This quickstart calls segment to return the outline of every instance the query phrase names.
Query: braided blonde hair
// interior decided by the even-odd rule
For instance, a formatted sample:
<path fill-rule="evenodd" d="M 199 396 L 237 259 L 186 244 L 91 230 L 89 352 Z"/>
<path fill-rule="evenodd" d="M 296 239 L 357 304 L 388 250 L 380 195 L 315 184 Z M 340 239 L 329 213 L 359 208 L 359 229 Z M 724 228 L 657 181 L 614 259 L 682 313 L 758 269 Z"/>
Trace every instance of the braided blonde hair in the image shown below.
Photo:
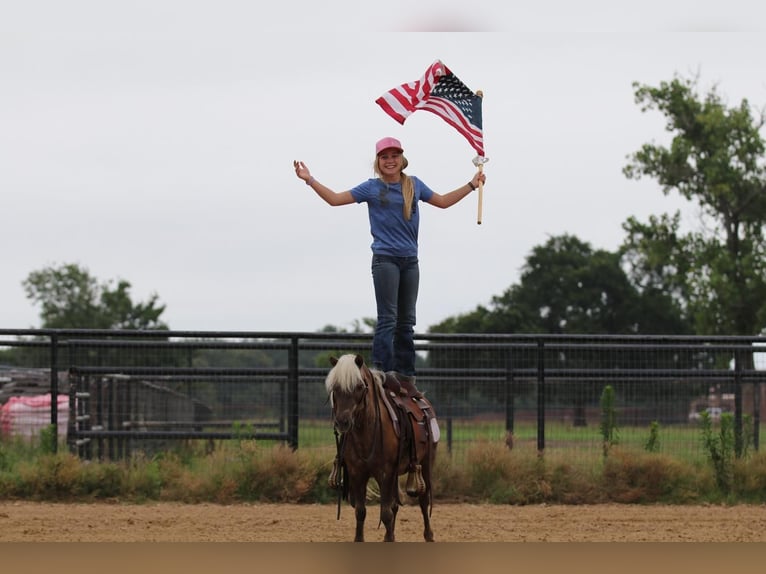
<path fill-rule="evenodd" d="M 402 155 L 402 169 L 400 177 L 401 188 L 404 201 L 403 208 L 403 216 L 405 220 L 409 221 L 412 215 L 414 196 L 414 186 L 411 178 L 403 172 L 408 166 L 408 161 L 404 155 Z M 380 177 L 380 172 L 378 167 L 379 157 L 376 157 L 374 164 L 374 172 Z"/>

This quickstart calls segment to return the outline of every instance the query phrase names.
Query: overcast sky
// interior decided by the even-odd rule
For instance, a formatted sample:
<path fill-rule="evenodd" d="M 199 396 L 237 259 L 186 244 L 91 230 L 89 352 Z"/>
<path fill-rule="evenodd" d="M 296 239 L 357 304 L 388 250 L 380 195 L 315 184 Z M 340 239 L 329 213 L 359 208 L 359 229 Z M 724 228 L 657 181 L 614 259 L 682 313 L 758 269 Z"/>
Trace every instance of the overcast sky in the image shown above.
<path fill-rule="evenodd" d="M 28 1 L 0 7 L 0 328 L 39 327 L 39 309 L 26 299 L 21 283 L 30 272 L 52 265 L 77 262 L 99 280 L 128 279 L 134 301 L 144 301 L 154 292 L 167 307 L 162 319 L 177 330 L 315 331 L 329 324 L 348 329 L 356 320 L 375 315 L 366 206 L 329 207 L 294 175 L 292 160 L 304 160 L 317 180 L 340 192 L 372 176 L 374 141 L 389 134 L 402 140 L 410 172 L 443 194 L 470 180 L 475 152 L 460 134 L 435 115 L 418 111 L 400 126 L 373 103 L 384 91 L 418 78 L 433 61 L 440 59 L 472 90 L 482 90 L 486 163 L 482 224 L 477 224 L 478 194 L 447 210 L 423 206 L 420 233 L 421 280 L 417 331 L 485 304 L 515 283 L 529 251 L 555 234 L 572 233 L 596 248 L 615 250 L 623 240 L 624 219 L 681 210 L 688 225 L 694 225 L 695 208 L 674 197 L 665 197 L 653 181 L 628 181 L 621 172 L 628 155 L 645 143 L 668 141 L 659 112 L 642 113 L 634 101 L 632 83 L 652 84 L 697 75 L 703 92 L 715 84 L 732 106 L 747 98 L 757 109 L 766 105 L 764 9 L 739 0 L 726 3 L 727 14 L 698 2 L 650 2 L 618 10 L 619 2 L 537 2 L 535 8 L 517 9 L 510 3 L 469 11 L 454 2 L 422 2 L 405 14 L 408 3 L 279 3 L 266 8 L 253 2 L 158 0 L 150 2 Z"/>

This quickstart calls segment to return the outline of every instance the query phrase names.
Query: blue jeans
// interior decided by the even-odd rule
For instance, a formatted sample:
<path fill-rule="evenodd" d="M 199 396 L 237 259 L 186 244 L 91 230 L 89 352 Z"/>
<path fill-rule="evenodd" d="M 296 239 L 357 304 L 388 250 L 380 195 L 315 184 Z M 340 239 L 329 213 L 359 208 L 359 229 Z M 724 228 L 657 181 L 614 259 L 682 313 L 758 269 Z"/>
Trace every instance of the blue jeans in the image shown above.
<path fill-rule="evenodd" d="M 415 376 L 414 328 L 416 321 L 416 306 L 419 284 L 419 266 L 417 257 L 399 257 L 383 255 L 372 255 L 372 272 L 377 308 L 377 320 L 372 347 L 372 361 L 375 368 L 385 371 L 395 371 L 408 376 Z"/>

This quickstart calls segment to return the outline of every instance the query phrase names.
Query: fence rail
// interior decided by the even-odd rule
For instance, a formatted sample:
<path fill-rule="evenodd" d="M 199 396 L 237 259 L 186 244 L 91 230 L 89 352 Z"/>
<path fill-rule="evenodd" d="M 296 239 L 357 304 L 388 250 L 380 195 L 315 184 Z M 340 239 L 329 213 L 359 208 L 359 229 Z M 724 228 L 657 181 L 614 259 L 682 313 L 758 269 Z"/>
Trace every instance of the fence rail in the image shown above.
<path fill-rule="evenodd" d="M 369 355 L 372 335 L 355 333 L 312 333 L 0 329 L 0 405 L 21 394 L 20 373 L 45 373 L 50 401 L 49 422 L 59 428 L 59 394 L 69 396 L 66 436 L 69 448 L 83 457 L 114 458 L 129 456 L 132 451 L 166 448 L 173 440 L 224 440 L 248 437 L 285 442 L 294 448 L 325 444 L 331 433 L 323 381 L 329 367 L 328 356 L 349 351 Z M 540 450 L 601 447 L 598 429 L 600 395 L 608 384 L 615 389 L 622 441 L 638 444 L 649 423 L 660 422 L 667 431 L 666 449 L 689 452 L 696 449 L 695 418 L 703 411 L 732 413 L 739 453 L 750 447 L 759 449 L 761 408 L 764 398 L 764 339 L 753 337 L 417 334 L 418 387 L 428 394 L 446 431 L 447 449 L 458 450 L 477 440 L 508 440 Z"/>

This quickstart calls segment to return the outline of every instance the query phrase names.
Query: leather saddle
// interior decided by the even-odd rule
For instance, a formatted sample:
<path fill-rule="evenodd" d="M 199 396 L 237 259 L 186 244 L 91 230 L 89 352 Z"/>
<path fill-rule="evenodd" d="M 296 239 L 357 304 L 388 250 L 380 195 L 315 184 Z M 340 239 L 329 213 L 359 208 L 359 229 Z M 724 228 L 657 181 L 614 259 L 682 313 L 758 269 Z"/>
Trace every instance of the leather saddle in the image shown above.
<path fill-rule="evenodd" d="M 410 427 L 416 444 L 427 442 L 429 438 L 434 443 L 438 442 L 439 433 L 433 408 L 430 403 L 409 379 L 401 378 L 394 372 L 382 373 L 383 401 L 393 422 L 396 435 L 401 438 L 403 434 L 408 434 Z M 402 426 L 408 422 L 412 423 L 408 428 Z M 410 421 L 405 421 L 405 416 Z"/>

